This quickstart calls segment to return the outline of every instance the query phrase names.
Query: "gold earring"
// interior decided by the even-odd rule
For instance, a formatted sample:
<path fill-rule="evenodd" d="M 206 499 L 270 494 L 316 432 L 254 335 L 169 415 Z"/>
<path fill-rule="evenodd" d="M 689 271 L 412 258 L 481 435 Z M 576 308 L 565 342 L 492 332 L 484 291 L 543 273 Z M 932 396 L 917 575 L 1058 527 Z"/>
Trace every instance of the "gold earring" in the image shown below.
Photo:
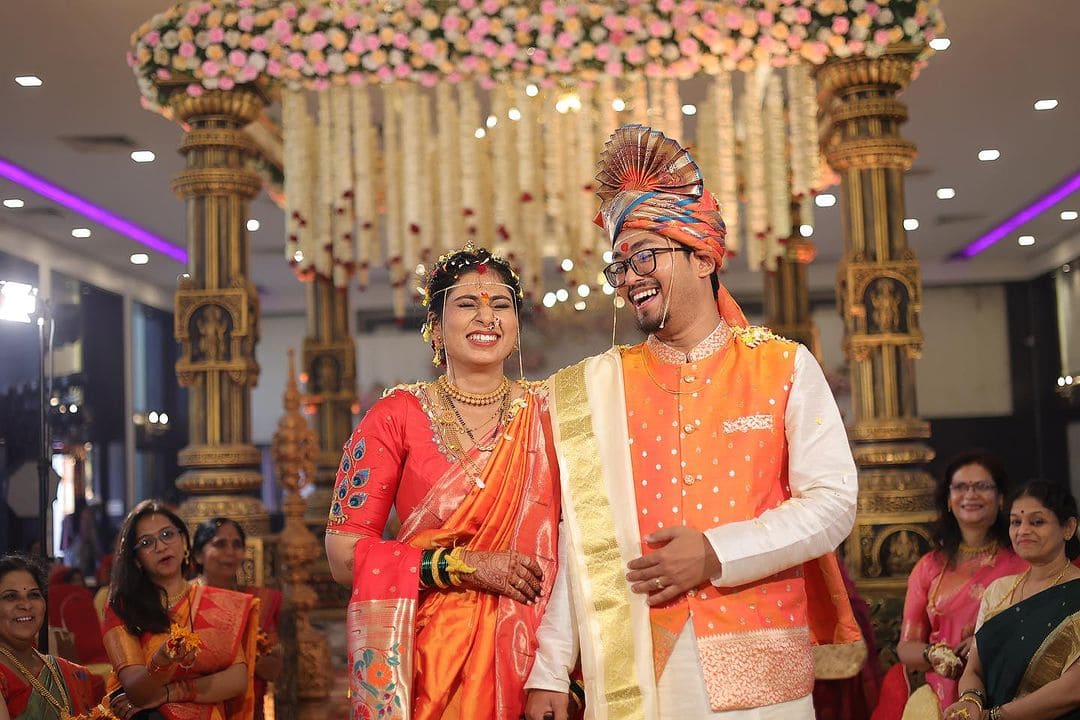
<path fill-rule="evenodd" d="M 443 364 L 444 352 L 445 352 L 442 340 L 441 335 L 435 335 L 432 340 L 432 347 L 434 354 L 432 362 L 434 366 L 438 367 Z"/>

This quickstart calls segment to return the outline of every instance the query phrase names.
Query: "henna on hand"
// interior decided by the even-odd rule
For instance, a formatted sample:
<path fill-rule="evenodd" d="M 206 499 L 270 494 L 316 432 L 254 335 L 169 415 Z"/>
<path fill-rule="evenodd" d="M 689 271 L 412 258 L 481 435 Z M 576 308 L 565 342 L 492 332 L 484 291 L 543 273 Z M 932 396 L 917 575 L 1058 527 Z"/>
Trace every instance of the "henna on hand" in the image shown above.
<path fill-rule="evenodd" d="M 461 574 L 461 585 L 468 588 L 505 596 L 522 603 L 532 604 L 540 594 L 543 574 L 534 558 L 511 551 L 466 551 L 461 558 L 468 565 L 476 569 L 473 573 Z"/>

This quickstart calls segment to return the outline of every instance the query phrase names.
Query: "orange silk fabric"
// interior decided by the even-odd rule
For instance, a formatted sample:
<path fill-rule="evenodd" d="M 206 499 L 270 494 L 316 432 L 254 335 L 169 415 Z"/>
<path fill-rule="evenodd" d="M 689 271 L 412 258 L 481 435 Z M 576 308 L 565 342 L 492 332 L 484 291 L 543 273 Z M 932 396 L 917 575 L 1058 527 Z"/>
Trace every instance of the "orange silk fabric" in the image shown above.
<path fill-rule="evenodd" d="M 438 508 L 420 528 L 406 519 L 399 539 L 419 548 L 463 546 L 471 550 L 513 550 L 538 559 L 544 573 L 543 598 L 531 607 L 492 593 L 472 591 L 431 591 L 421 595 L 416 620 L 413 720 L 443 720 L 485 718 L 516 720 L 523 710 L 523 687 L 536 652 L 535 634 L 556 573 L 559 502 L 556 459 L 549 440 L 548 416 L 539 397 L 528 394 L 528 404 L 517 413 L 481 473 L 485 488 L 481 489 L 464 476 L 460 465 L 452 466 L 449 486 L 439 482 L 444 492 L 457 485 L 465 494 L 437 528 Z"/>
<path fill-rule="evenodd" d="M 247 684 L 244 694 L 222 703 L 208 704 L 190 702 L 165 704 L 156 709 L 168 720 L 249 720 L 254 714 L 253 678 L 257 635 L 259 630 L 259 600 L 247 594 L 201 585 L 192 585 L 186 595 L 170 609 L 170 617 L 174 623 L 186 626 L 190 623 L 202 642 L 193 667 L 189 669 L 178 668 L 173 679 L 194 679 L 221 671 L 238 662 L 246 662 Z M 104 643 L 110 660 L 116 671 L 109 677 L 108 688 L 110 692 L 120 686 L 117 673 L 122 669 L 134 665 L 146 665 L 167 638 L 169 633 L 144 633 L 139 639 L 129 633 L 111 607 L 106 607 Z"/>

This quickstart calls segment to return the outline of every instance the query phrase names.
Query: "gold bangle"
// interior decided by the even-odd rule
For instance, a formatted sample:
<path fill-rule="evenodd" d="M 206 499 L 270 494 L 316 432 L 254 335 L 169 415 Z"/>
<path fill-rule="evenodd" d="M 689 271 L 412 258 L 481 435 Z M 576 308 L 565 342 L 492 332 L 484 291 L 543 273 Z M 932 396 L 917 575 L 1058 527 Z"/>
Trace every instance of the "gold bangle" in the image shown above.
<path fill-rule="evenodd" d="M 445 548 L 437 548 L 432 555 L 431 567 L 432 565 L 432 577 L 436 585 L 440 589 L 447 589 L 449 586 L 443 582 L 443 581 L 438 570 L 438 566 L 442 555 L 446 553 Z"/>
<path fill-rule="evenodd" d="M 449 553 L 447 557 L 447 569 L 451 582 L 455 587 L 461 584 L 461 575 L 466 574 L 471 574 L 476 572 L 476 568 L 470 566 L 464 561 L 463 556 L 465 549 L 460 546 L 455 546 Z"/>
<path fill-rule="evenodd" d="M 958 702 L 968 700 L 976 704 L 980 712 L 984 712 L 984 703 L 980 693 L 976 690 L 967 690 L 959 695 Z"/>

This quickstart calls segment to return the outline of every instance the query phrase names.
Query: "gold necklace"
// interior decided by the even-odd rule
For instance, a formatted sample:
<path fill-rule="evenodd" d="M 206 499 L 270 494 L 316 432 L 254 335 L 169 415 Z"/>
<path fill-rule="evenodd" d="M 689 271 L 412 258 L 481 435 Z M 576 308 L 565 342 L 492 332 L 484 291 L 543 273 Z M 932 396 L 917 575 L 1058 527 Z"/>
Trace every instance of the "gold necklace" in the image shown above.
<path fill-rule="evenodd" d="M 167 600 L 167 608 L 176 604 L 184 595 L 189 590 L 190 584 L 186 580 L 183 589 L 175 595 L 170 595 L 166 590 Z"/>
<path fill-rule="evenodd" d="M 998 544 L 997 539 L 992 539 L 982 544 L 976 546 L 968 545 L 961 542 L 957 552 L 957 559 L 964 558 L 970 558 L 990 553 L 997 550 Z"/>
<path fill-rule="evenodd" d="M 502 398 L 503 394 L 509 390 L 509 381 L 504 375 L 497 389 L 487 393 L 474 393 L 463 390 L 450 382 L 446 375 L 440 375 L 437 381 L 438 387 L 454 399 L 465 404 L 475 406 L 483 406 L 493 404 Z"/>
<path fill-rule="evenodd" d="M 1066 561 L 1060 572 L 1056 575 L 1054 579 L 1042 589 L 1045 590 L 1055 586 L 1059 583 L 1071 566 L 1072 564 L 1066 557 Z M 1028 570 L 1025 574 L 1025 581 L 1030 573 L 1031 569 L 1030 566 Z M 1020 595 L 1023 600 L 1023 588 Z M 1033 593 L 1033 595 L 1039 593 Z"/>
<path fill-rule="evenodd" d="M 34 651 L 44 664 L 61 696 L 59 700 L 42 684 L 40 680 L 25 667 L 18 658 L 5 647 L 0 644 L 0 652 L 12 662 L 16 668 L 29 682 L 34 689 L 51 705 L 56 709 L 61 720 L 69 720 L 71 716 L 70 701 L 64 689 L 64 685 L 56 670 L 40 652 Z"/>
<path fill-rule="evenodd" d="M 500 419 L 493 436 L 494 440 L 490 447 L 480 446 L 453 403 L 450 396 L 438 383 L 434 387 L 437 404 L 442 410 L 441 417 L 436 417 L 447 449 L 461 464 L 467 477 L 482 490 L 486 485 L 482 478 L 482 472 L 462 446 L 457 427 L 463 429 L 479 450 L 486 452 L 492 451 L 497 443 L 502 421 L 507 415 L 510 393 L 508 388 L 504 396 L 502 405 L 499 412 Z"/>

